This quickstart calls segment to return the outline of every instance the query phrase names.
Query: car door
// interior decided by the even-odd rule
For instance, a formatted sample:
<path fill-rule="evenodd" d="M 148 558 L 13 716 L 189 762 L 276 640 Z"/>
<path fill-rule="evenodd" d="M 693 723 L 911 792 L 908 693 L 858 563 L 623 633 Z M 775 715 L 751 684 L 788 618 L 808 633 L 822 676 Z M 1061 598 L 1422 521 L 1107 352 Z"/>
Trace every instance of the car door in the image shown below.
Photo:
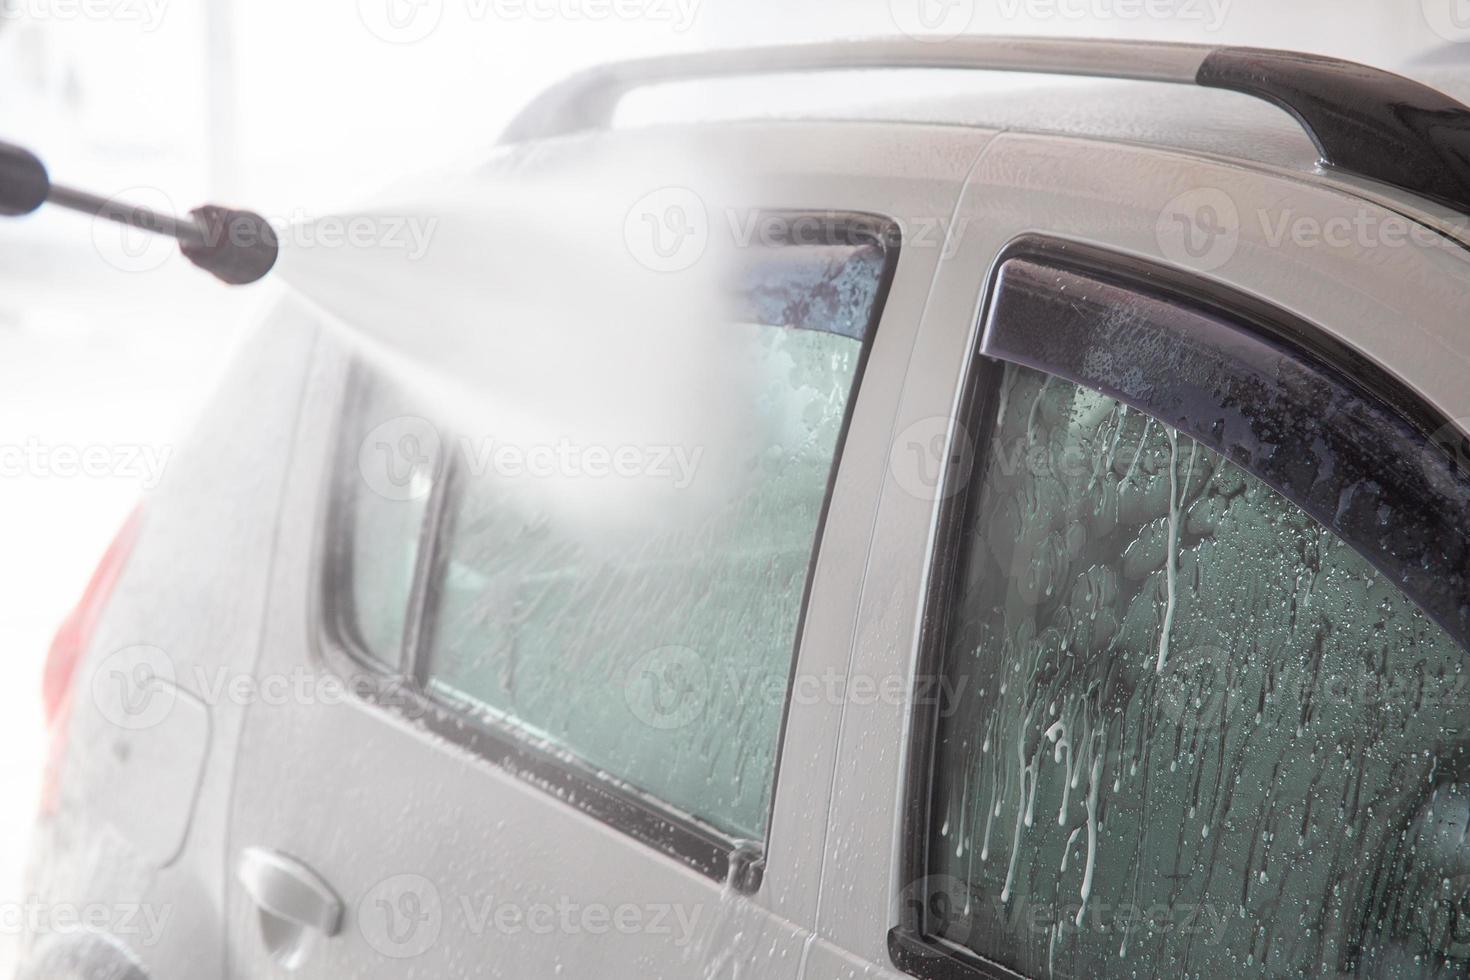
<path fill-rule="evenodd" d="M 1458 975 L 1468 954 L 1458 924 L 1470 892 L 1466 851 L 1449 829 L 1470 813 L 1463 671 L 1467 643 L 1465 387 L 1470 350 L 1453 311 L 1470 281 L 1463 248 L 1425 233 L 1416 245 L 1313 249 L 1268 233 L 1273 207 L 1313 222 L 1402 220 L 1373 204 L 1309 184 L 1142 149 L 1021 135 L 997 138 L 977 167 L 961 208 L 986 234 L 965 244 L 938 279 L 912 369 L 954 383 L 928 492 L 914 494 L 912 473 L 896 465 L 880 511 L 886 569 L 869 574 L 858 636 L 910 635 L 911 703 L 849 706 L 839 764 L 859 774 L 839 788 L 832 829 L 855 843 L 829 859 L 807 976 L 1034 977 L 1154 975 Z M 1191 190 L 1226 199 L 1243 216 L 1220 249 L 1181 250 L 1170 237 L 1172 207 Z M 911 378 L 899 421 L 917 426 L 941 399 Z M 854 671 L 890 670 L 892 650 L 859 641 Z M 874 812 L 874 783 L 899 787 L 893 810 Z M 901 758 L 877 753 L 894 739 L 907 746 Z M 1040 176 L 1021 189 L 1008 177 L 1027 170 Z"/>
<path fill-rule="evenodd" d="M 231 965 L 239 977 L 290 969 L 304 976 L 796 976 L 813 920 L 841 700 L 826 685 L 844 666 L 898 382 L 940 252 L 870 205 L 884 200 L 897 217 L 950 216 L 963 178 L 987 134 L 926 130 L 928 145 L 872 126 L 711 134 L 758 161 L 798 156 L 790 174 L 768 179 L 750 259 L 742 322 L 766 357 L 757 400 L 744 407 L 766 439 L 748 461 L 756 474 L 724 520 L 585 556 L 587 543 L 503 485 L 544 455 L 497 456 L 486 432 L 446 424 L 389 378 L 329 339 L 318 351 L 278 545 L 276 581 L 260 663 L 240 687 L 249 704 L 231 808 Z M 875 181 L 865 159 L 907 160 L 903 179 Z"/>

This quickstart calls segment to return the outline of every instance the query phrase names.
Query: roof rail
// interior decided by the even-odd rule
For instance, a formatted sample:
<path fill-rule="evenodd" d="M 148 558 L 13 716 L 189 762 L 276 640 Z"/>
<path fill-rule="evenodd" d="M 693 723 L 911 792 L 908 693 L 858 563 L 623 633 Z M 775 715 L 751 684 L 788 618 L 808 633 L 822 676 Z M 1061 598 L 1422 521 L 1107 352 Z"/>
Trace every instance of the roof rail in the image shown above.
<path fill-rule="evenodd" d="M 504 143 L 607 128 L 621 99 L 632 90 L 657 84 L 727 77 L 866 69 L 951 69 L 1032 72 L 1193 84 L 1239 92 L 1272 102 L 1296 118 L 1317 147 L 1323 165 L 1426 196 L 1459 211 L 1470 213 L 1470 108 L 1432 88 L 1392 73 L 1344 60 L 1286 51 L 1212 45 L 1101 40 L 974 36 L 937 43 L 913 38 L 883 38 L 687 53 L 628 61 L 587 69 L 543 91 L 510 123 L 500 140 Z"/>

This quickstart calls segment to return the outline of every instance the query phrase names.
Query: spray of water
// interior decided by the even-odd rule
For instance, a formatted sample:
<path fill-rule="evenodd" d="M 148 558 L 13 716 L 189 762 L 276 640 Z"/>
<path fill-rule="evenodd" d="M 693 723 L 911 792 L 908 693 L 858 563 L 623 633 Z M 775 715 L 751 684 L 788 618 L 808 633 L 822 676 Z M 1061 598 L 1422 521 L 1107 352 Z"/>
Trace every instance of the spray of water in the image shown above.
<path fill-rule="evenodd" d="M 639 204 L 661 188 L 679 188 L 682 202 L 714 202 L 731 192 L 714 161 L 645 152 L 618 157 L 585 146 L 541 166 L 493 169 L 481 176 L 448 182 L 332 221 L 367 233 L 332 247 L 300 245 L 320 238 L 307 228 L 285 235 L 277 274 L 366 357 L 408 387 L 450 434 L 446 445 L 560 447 L 623 455 L 624 471 L 598 480 L 565 470 L 511 483 L 587 533 L 622 540 L 700 518 L 738 492 L 759 434 L 747 430 L 756 363 L 749 332 L 732 328 L 722 306 L 731 258 L 715 244 L 672 271 L 641 250 Z M 705 215 L 680 214 L 697 228 Z"/>

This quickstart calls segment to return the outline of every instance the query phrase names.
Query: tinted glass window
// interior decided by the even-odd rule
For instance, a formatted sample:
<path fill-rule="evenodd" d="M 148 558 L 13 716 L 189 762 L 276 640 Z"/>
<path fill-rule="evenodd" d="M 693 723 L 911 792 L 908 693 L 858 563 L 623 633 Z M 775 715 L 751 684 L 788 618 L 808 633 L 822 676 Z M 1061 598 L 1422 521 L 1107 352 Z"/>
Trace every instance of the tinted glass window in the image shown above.
<path fill-rule="evenodd" d="M 943 668 L 960 701 L 939 718 L 926 893 L 930 932 L 1036 977 L 1462 975 L 1470 965 L 1470 741 L 1463 650 L 1361 556 L 1253 475 L 1185 436 L 1107 397 L 1034 370 L 1006 367 L 982 480 L 968 506 Z"/>
<path fill-rule="evenodd" d="M 736 838 L 764 838 L 785 696 L 807 576 L 841 433 L 884 271 L 884 250 L 876 245 L 776 247 L 749 264 L 742 290 L 742 322 L 721 327 L 744 335 L 756 363 L 749 403 L 728 406 L 761 435 L 739 449 L 739 485 L 723 505 L 693 521 L 673 521 L 638 540 L 613 544 L 516 485 L 526 481 L 498 466 L 460 470 L 448 512 L 445 568 L 438 586 L 427 658 L 427 681 L 436 695 L 491 724 L 510 725 Z M 733 454 L 728 446 L 645 446 L 628 465 L 665 467 L 671 481 L 691 478 L 702 459 Z"/>

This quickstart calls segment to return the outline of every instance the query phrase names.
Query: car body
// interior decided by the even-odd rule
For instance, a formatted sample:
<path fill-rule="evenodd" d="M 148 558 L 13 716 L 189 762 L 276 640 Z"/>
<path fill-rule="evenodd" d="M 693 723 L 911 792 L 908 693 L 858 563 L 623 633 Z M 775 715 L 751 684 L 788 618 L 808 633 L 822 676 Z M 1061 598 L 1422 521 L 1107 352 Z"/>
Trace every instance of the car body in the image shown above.
<path fill-rule="evenodd" d="M 105 910 L 97 927 L 33 935 L 23 976 L 540 976 L 837 978 L 1216 973 L 1413 975 L 1466 968 L 1457 922 L 1470 867 L 1441 830 L 1470 814 L 1451 697 L 1463 642 L 1466 476 L 1455 464 L 1470 414 L 1467 239 L 1462 217 L 1440 201 L 1319 164 L 1318 148 L 1287 114 L 1231 94 L 1121 80 L 1086 89 L 854 112 L 867 118 L 746 119 L 570 133 L 501 149 L 491 168 L 560 170 L 595 181 L 599 147 L 654 160 L 688 152 L 760 168 L 760 213 L 811 217 L 844 247 L 879 250 L 851 355 L 820 494 L 771 505 L 801 526 L 809 559 L 781 602 L 792 633 L 767 666 L 778 710 L 701 727 L 723 687 L 705 679 L 698 719 L 653 716 L 638 683 L 677 694 L 711 665 L 684 634 L 596 676 L 624 720 L 639 718 L 676 747 L 635 786 L 603 721 L 484 718 L 448 697 L 424 664 L 456 566 L 453 479 L 437 468 L 410 524 L 417 548 L 384 629 L 414 648 L 378 657 L 362 637 L 374 604 L 342 600 L 375 553 L 361 551 L 342 508 L 363 493 L 360 451 L 421 409 L 372 392 L 378 370 L 310 307 L 288 302 L 256 331 L 97 587 L 58 724 L 57 800 L 38 826 L 35 890 L 49 906 Z M 581 624 L 618 651 L 619 619 L 649 605 L 703 623 L 671 578 L 612 607 L 612 625 Z M 674 788 L 691 751 L 737 788 Z M 513 614 L 559 638 L 575 602 L 542 622 L 512 600 Z M 1074 442 L 1092 462 L 1110 439 L 1108 466 L 1054 467 Z M 1284 544 L 1233 546 L 1247 526 L 1280 528 Z M 1175 808 L 1182 769 L 1217 782 Z M 1135 850 L 1104 852 L 1137 819 Z M 736 634 L 763 614 L 752 606 L 725 623 Z M 1083 656 L 1127 648 L 1126 669 Z M 999 621 L 965 613 L 992 599 Z M 1170 848 L 1147 835 L 1178 829 Z"/>

